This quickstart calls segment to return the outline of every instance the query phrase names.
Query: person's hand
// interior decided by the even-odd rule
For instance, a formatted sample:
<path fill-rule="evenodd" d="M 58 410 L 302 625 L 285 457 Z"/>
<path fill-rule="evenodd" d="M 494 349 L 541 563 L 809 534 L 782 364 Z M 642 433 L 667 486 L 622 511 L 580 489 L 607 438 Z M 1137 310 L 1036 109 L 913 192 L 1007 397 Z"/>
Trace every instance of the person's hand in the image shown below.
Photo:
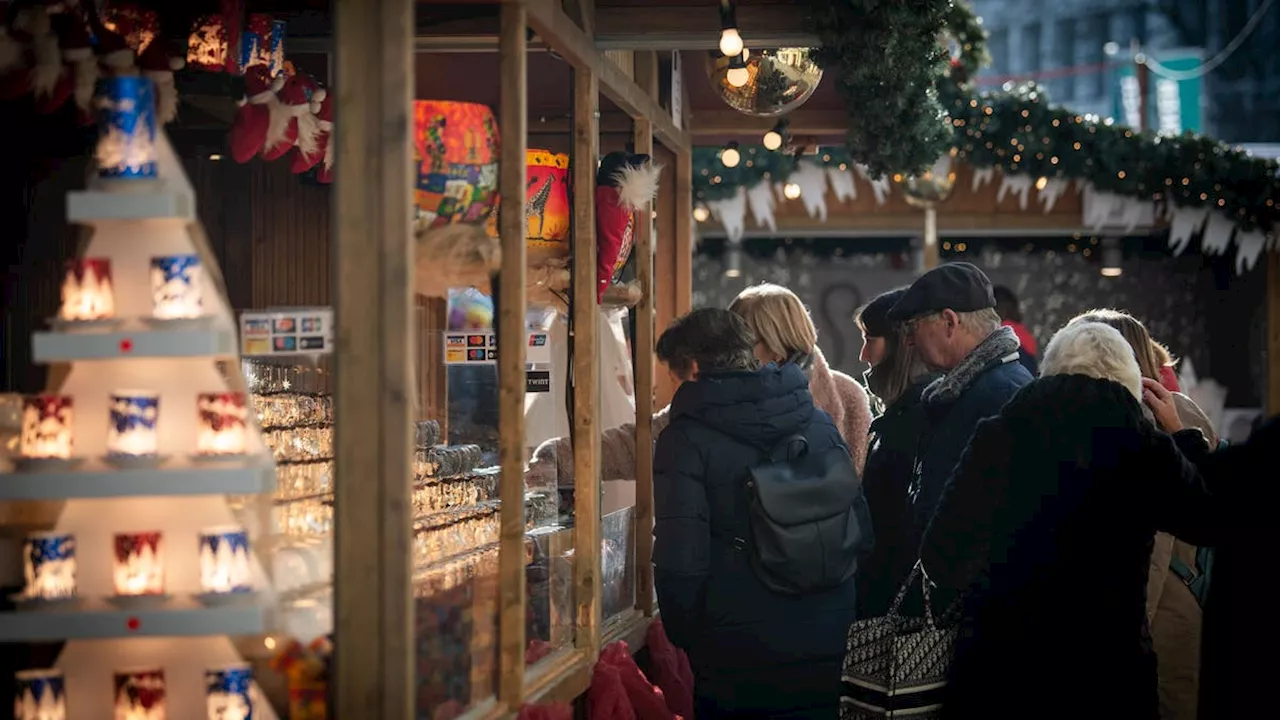
<path fill-rule="evenodd" d="M 1183 425 L 1178 415 L 1172 394 L 1157 381 L 1143 378 L 1143 401 L 1151 410 L 1160 428 L 1166 432 L 1171 434 L 1183 430 Z"/>

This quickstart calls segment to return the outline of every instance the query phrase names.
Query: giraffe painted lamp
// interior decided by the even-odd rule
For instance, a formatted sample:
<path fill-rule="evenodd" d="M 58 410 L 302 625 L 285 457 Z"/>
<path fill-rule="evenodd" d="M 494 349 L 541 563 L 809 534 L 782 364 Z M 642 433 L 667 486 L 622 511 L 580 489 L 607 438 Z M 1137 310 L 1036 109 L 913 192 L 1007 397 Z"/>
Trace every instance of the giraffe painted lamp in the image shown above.
<path fill-rule="evenodd" d="M 552 153 L 546 150 L 530 149 L 527 153 L 526 203 L 525 207 L 526 219 L 527 256 L 531 266 L 537 266 L 567 258 L 570 251 L 568 240 L 570 227 L 569 182 L 569 155 Z"/>

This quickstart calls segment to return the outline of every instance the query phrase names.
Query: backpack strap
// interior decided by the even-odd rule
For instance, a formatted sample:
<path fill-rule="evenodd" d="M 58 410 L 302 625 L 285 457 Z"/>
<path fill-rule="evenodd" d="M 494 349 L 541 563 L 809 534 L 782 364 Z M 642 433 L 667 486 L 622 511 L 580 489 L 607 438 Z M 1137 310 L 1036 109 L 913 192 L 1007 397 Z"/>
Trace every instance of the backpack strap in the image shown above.
<path fill-rule="evenodd" d="M 1175 555 L 1171 558 L 1169 566 L 1170 571 L 1181 580 L 1196 599 L 1199 606 L 1203 609 L 1206 602 L 1211 582 L 1213 559 L 1213 548 L 1197 547 L 1195 560 L 1196 568 L 1191 568 L 1182 559 Z"/>

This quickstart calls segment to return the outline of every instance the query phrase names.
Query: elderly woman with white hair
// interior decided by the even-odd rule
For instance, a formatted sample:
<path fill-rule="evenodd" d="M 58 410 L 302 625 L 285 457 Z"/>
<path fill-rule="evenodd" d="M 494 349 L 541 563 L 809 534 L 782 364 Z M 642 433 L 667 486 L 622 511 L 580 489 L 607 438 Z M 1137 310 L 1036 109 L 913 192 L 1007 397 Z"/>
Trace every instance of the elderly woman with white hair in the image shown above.
<path fill-rule="evenodd" d="M 1183 454 L 1200 457 L 1209 451 L 1200 431 L 1183 431 L 1168 392 L 1156 382 L 1143 379 L 1130 346 L 1116 329 L 1100 323 L 1082 322 L 1063 327 L 1049 343 L 1041 363 L 1042 377 L 1019 391 L 996 417 L 980 423 L 949 484 L 920 548 L 923 568 L 936 587 L 933 608 L 959 610 L 960 634 L 943 703 L 943 717 L 1022 718 L 1073 718 L 1101 716 L 1140 720 L 1157 719 L 1156 664 L 1146 629 L 1145 596 L 1148 563 L 1156 530 L 1165 530 L 1197 543 L 1211 544 L 1221 531 L 1221 503 L 1206 491 L 1201 475 Z M 1160 432 L 1151 417 L 1173 436 Z"/>

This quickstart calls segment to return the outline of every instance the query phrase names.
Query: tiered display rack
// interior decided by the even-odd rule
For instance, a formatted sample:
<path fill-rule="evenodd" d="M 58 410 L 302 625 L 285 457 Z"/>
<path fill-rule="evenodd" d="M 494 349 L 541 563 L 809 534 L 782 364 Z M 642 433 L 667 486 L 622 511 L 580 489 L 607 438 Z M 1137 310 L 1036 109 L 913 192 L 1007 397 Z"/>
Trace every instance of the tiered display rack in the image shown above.
<path fill-rule="evenodd" d="M 247 454 L 219 463 L 196 462 L 197 393 L 246 390 L 237 359 L 236 326 L 217 266 L 196 216 L 195 194 L 165 134 L 156 134 L 157 182 L 123 192 L 96 187 L 68 194 L 68 221 L 93 228 L 85 257 L 108 258 L 113 268 L 117 325 L 108 329 L 62 327 L 34 334 L 34 360 L 41 363 L 70 363 L 72 369 L 56 393 L 74 398 L 74 456 L 84 460 L 72 469 L 48 472 L 0 467 L 0 500 L 67 500 L 54 531 L 74 535 L 77 547 L 76 601 L 0 613 L 0 642 L 67 641 L 55 666 L 64 673 L 69 720 L 110 720 L 113 716 L 113 670 L 160 666 L 166 673 L 167 717 L 193 720 L 206 717 L 205 670 L 241 662 L 230 637 L 268 634 L 272 630 L 276 595 L 257 555 L 249 556 L 254 590 L 235 603 L 202 603 L 198 534 L 210 526 L 268 527 L 268 523 L 236 515 L 228 495 L 270 495 L 275 489 L 274 465 L 253 417 L 247 419 Z M 109 394 L 121 388 L 142 388 L 159 393 L 158 453 L 168 458 L 154 469 L 121 469 L 106 463 Z M 113 534 L 134 531 L 162 532 L 166 599 L 156 605 L 122 607 L 107 601 L 113 594 Z M 198 254 L 202 267 L 204 317 L 180 327 L 149 322 L 152 310 L 149 274 L 151 257 Z M 276 720 L 276 714 L 255 686 L 254 719 Z M 251 536 L 250 549 L 265 547 L 265 538 Z M 270 510 L 267 503 L 251 503 L 245 508 Z"/>

